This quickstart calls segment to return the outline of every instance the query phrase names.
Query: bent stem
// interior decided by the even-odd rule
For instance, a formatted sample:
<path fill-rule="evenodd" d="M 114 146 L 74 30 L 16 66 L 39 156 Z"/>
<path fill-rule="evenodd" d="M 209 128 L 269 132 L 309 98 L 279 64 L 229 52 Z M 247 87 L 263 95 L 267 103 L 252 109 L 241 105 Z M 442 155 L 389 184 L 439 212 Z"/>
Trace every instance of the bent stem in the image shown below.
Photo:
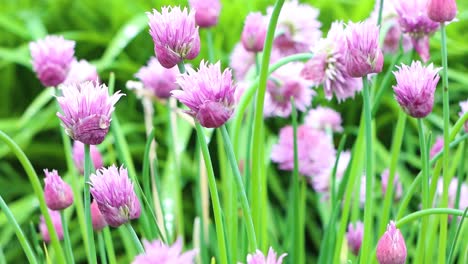
<path fill-rule="evenodd" d="M 445 215 L 462 216 L 464 215 L 464 211 L 456 209 L 446 208 L 432 208 L 428 209 L 424 209 L 410 214 L 402 218 L 396 222 L 396 226 L 400 228 L 402 226 L 413 221 L 426 216 L 439 214 L 440 215 Z"/>
<path fill-rule="evenodd" d="M 74 263 L 74 258 L 71 244 L 68 227 L 67 222 L 67 220 L 65 216 L 64 210 L 61 210 L 60 213 L 64 237 L 65 246 L 65 250 L 67 261 L 70 263 Z"/>
<path fill-rule="evenodd" d="M 92 222 L 90 206 L 90 189 L 89 180 L 91 171 L 91 167 L 90 144 L 84 144 L 84 152 L 85 156 L 84 169 L 84 200 L 85 216 L 87 232 L 88 248 L 89 253 L 90 251 L 90 255 L 91 263 L 93 264 L 97 263 L 94 239 L 92 226 Z"/>

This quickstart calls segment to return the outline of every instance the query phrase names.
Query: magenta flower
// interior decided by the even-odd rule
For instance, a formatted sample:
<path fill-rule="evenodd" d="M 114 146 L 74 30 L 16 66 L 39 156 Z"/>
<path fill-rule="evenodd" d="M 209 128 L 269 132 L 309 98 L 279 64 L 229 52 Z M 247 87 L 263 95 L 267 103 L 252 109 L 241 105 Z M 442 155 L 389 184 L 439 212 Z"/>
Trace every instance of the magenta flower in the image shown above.
<path fill-rule="evenodd" d="M 346 234 L 346 235 L 348 246 L 351 250 L 354 255 L 358 256 L 361 246 L 363 238 L 364 228 L 364 224 L 360 221 L 357 222 L 353 224 L 350 223 L 348 226 L 348 230 Z"/>
<path fill-rule="evenodd" d="M 313 85 L 317 86 L 322 84 L 324 89 L 326 98 L 330 101 L 334 94 L 339 102 L 354 97 L 355 93 L 362 89 L 362 82 L 361 78 L 354 78 L 349 75 L 346 67 L 345 56 L 347 52 L 343 26 L 343 22 L 333 22 L 326 38 L 321 39 L 313 49 L 314 57 L 306 63 L 304 68 L 302 69 L 301 74 L 305 79 L 312 81 Z"/>
<path fill-rule="evenodd" d="M 70 186 L 62 180 L 57 171 L 53 169 L 50 173 L 46 168 L 44 172 L 46 176 L 44 180 L 45 184 L 44 191 L 45 201 L 48 208 L 52 210 L 62 210 L 72 205 L 74 200 L 72 190 Z"/>
<path fill-rule="evenodd" d="M 422 65 L 420 61 L 413 61 L 410 67 L 409 66 L 402 64 L 394 74 L 397 82 L 393 89 L 395 93 L 395 98 L 406 113 L 415 118 L 423 118 L 432 112 L 434 100 L 434 94 L 439 78 L 438 72 L 441 68 L 434 68 L 432 63 L 426 67 Z"/>
<path fill-rule="evenodd" d="M 285 253 L 281 254 L 278 258 L 277 253 L 274 251 L 272 247 L 270 247 L 267 256 L 266 256 L 259 250 L 252 254 L 248 254 L 247 257 L 247 264 L 282 264 L 284 258 L 288 255 Z"/>
<path fill-rule="evenodd" d="M 300 76 L 300 72 L 303 67 L 303 64 L 297 63 L 289 63 L 273 73 L 271 78 L 267 84 L 267 90 L 265 97 L 264 115 L 268 117 L 274 116 L 287 117 L 291 114 L 292 108 L 290 98 L 294 98 L 295 107 L 300 111 L 305 111 L 310 104 L 311 104 L 312 98 L 315 93 L 310 87 L 312 83 Z"/>
<path fill-rule="evenodd" d="M 456 1 L 454 0 L 429 0 L 428 3 L 427 10 L 428 8 L 428 17 L 432 20 L 436 22 L 440 22 L 440 23 L 452 21 L 455 17 L 457 12 L 457 8 Z"/>
<path fill-rule="evenodd" d="M 461 113 L 460 111 L 459 115 L 462 116 L 467 112 L 468 112 L 468 100 L 464 101 L 459 103 L 461 108 Z M 464 128 L 465 132 L 468 133 L 468 120 L 466 123 L 465 121 Z"/>
<path fill-rule="evenodd" d="M 198 120 L 202 126 L 209 128 L 214 128 L 219 127 L 228 121 L 232 114 L 234 109 L 234 105 L 235 101 L 234 94 L 236 87 L 232 81 L 231 70 L 227 69 L 221 72 L 221 66 L 219 61 L 215 64 L 209 65 L 202 60 L 198 71 L 189 68 L 186 73 L 181 75 L 177 78 L 177 82 L 182 90 L 173 90 L 171 94 L 190 109 L 188 113 Z"/>
<path fill-rule="evenodd" d="M 244 79 L 252 67 L 255 63 L 255 53 L 247 51 L 244 46 L 240 43 L 235 45 L 230 57 L 230 62 L 229 64 L 233 71 L 235 79 L 239 81 Z"/>
<path fill-rule="evenodd" d="M 330 162 L 330 167 L 322 173 L 317 175 L 313 177 L 309 177 L 309 181 L 312 186 L 316 192 L 324 194 L 324 198 L 329 198 L 330 194 L 329 194 L 331 182 L 332 172 L 334 164 L 336 157 L 332 157 L 334 158 L 332 162 Z M 351 157 L 351 153 L 348 151 L 343 151 L 340 156 L 338 163 L 336 174 L 336 183 L 335 188 L 343 177 L 349 164 Z"/>
<path fill-rule="evenodd" d="M 383 54 L 379 46 L 379 29 L 376 24 L 370 21 L 363 21 L 365 22 L 355 23 L 350 22 L 347 26 L 346 31 L 346 38 L 348 51 L 346 54 L 346 65 L 349 75 L 353 77 L 363 77 L 371 73 L 378 73 L 382 71 L 383 63 Z"/>
<path fill-rule="evenodd" d="M 336 132 L 342 132 L 343 130 L 341 125 L 342 121 L 340 113 L 339 113 L 331 108 L 318 106 L 317 108 L 310 110 L 305 118 L 304 123 L 309 126 L 316 129 L 325 131 L 329 129 L 330 130 Z"/>
<path fill-rule="evenodd" d="M 246 17 L 244 26 L 241 37 L 242 43 L 244 47 L 247 51 L 254 52 L 262 52 L 267 31 L 267 22 L 266 17 L 259 12 L 253 12 Z"/>
<path fill-rule="evenodd" d="M 135 193 L 133 185 L 128 176 L 127 170 L 123 166 L 118 169 L 114 164 L 108 168 L 103 168 L 90 175 L 90 191 L 106 221 L 111 227 L 117 227 L 128 222 L 130 220 L 139 218 L 141 211 L 140 203 Z"/>
<path fill-rule="evenodd" d="M 171 91 L 178 88 L 177 84 L 175 83 L 179 70 L 175 67 L 169 69 L 162 66 L 154 56 L 149 61 L 147 66 L 141 68 L 135 76 L 144 84 L 144 87 L 152 91 L 155 96 L 162 99 L 168 99 L 171 95 Z"/>
<path fill-rule="evenodd" d="M 71 64 L 74 59 L 74 51 L 75 43 L 74 41 L 66 40 L 61 36 L 46 36 L 45 38 L 29 44 L 29 46 L 32 58 L 33 69 L 44 86 L 56 86 L 62 83 L 66 78 Z"/>
<path fill-rule="evenodd" d="M 48 209 L 49 214 L 58 237 L 60 241 L 61 240 L 63 239 L 63 229 L 62 224 L 61 217 L 59 212 Z M 45 242 L 48 243 L 50 242 L 50 235 L 45 222 L 44 216 L 40 217 L 39 229 L 42 237 Z"/>
<path fill-rule="evenodd" d="M 406 261 L 407 251 L 404 239 L 399 229 L 397 229 L 394 222 L 391 220 L 387 227 L 386 231 L 380 239 L 377 245 L 377 251 L 376 253 L 379 264 L 404 264 Z"/>
<path fill-rule="evenodd" d="M 93 229 L 96 231 L 100 231 L 101 230 L 108 225 L 104 217 L 98 207 L 96 200 L 94 200 L 91 204 L 90 206 L 92 222 Z"/>
<path fill-rule="evenodd" d="M 402 196 L 402 185 L 400 181 L 399 180 L 399 176 L 396 172 L 395 174 L 393 183 L 395 196 L 395 200 L 399 200 Z M 385 196 L 388 187 L 389 175 L 389 169 L 386 169 L 382 172 L 381 177 L 382 188 L 382 192 Z"/>
<path fill-rule="evenodd" d="M 193 59 L 199 54 L 200 48 L 200 42 L 198 28 L 195 23 L 195 14 L 193 10 L 188 11 L 185 7 L 182 11 L 179 7 L 162 7 L 161 13 L 153 9 L 153 13 L 147 12 L 147 15 L 149 19 L 150 35 L 151 35 L 155 46 L 154 49 L 156 56 L 161 65 L 166 68 L 171 68 L 180 63 L 185 59 Z"/>
<path fill-rule="evenodd" d="M 143 241 L 145 252 L 135 257 L 132 264 L 151 264 L 155 263 L 162 264 L 185 264 L 194 263 L 194 259 L 197 253 L 197 249 L 190 250 L 183 253 L 182 252 L 183 247 L 181 239 L 177 239 L 175 243 L 171 246 L 165 245 L 162 241 L 158 240 L 154 240 L 153 242 Z"/>
<path fill-rule="evenodd" d="M 331 138 L 327 136 L 324 132 L 316 130 L 304 125 L 298 127 L 297 135 L 298 147 L 299 171 L 300 173 L 308 177 L 313 177 L 318 176 L 326 172 L 328 173 L 330 168 L 335 160 L 335 150 L 332 143 Z M 279 164 L 279 169 L 292 171 L 294 167 L 293 140 L 293 130 L 292 126 L 287 126 L 280 129 L 279 142 L 273 146 L 271 156 L 272 161 Z"/>
<path fill-rule="evenodd" d="M 221 9 L 221 4 L 219 0 L 189 0 L 189 5 L 190 3 L 191 8 L 195 10 L 195 20 L 197 25 L 203 28 L 208 28 L 217 25 Z"/>
<path fill-rule="evenodd" d="M 98 75 L 96 66 L 93 65 L 88 62 L 89 61 L 83 60 L 78 61 L 74 59 L 70 66 L 70 69 L 66 78 L 63 83 L 63 84 L 67 85 L 72 84 L 77 84 L 77 85 L 83 82 L 90 81 L 99 82 L 99 77 Z"/>
<path fill-rule="evenodd" d="M 66 132 L 72 139 L 77 140 L 85 144 L 94 145 L 100 144 L 104 139 L 108 132 L 111 120 L 111 115 L 114 110 L 114 106 L 123 94 L 117 92 L 109 97 L 107 86 L 104 84 L 99 84 L 91 82 L 85 82 L 78 85 L 73 84 L 62 87 L 62 95 L 56 98 L 63 112 L 56 114 L 61 120 Z"/>
<path fill-rule="evenodd" d="M 434 158 L 435 156 L 436 155 L 443 150 L 444 140 L 442 136 L 438 136 L 433 146 L 431 147 L 430 152 L 430 159 Z"/>
<path fill-rule="evenodd" d="M 84 145 L 82 142 L 78 141 L 74 141 L 73 148 L 73 160 L 76 167 L 82 175 L 84 172 Z M 95 145 L 91 145 L 90 148 L 91 161 L 95 169 L 99 169 L 103 166 L 103 162 L 101 154 Z"/>

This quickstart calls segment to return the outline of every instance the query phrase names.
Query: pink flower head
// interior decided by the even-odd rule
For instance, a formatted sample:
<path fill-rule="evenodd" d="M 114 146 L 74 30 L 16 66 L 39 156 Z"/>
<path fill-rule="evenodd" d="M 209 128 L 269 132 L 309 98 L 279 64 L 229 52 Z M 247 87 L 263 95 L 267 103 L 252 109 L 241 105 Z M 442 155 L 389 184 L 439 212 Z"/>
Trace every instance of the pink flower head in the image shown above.
<path fill-rule="evenodd" d="M 32 58 L 33 69 L 36 73 L 39 79 L 44 86 L 56 86 L 62 83 L 66 78 L 71 64 L 74 59 L 74 51 L 75 43 L 74 41 L 66 40 L 61 36 L 56 36 L 50 35 L 42 39 L 35 42 L 31 42 L 29 46 Z"/>
<path fill-rule="evenodd" d="M 255 12 L 249 14 L 246 18 L 242 34 L 241 40 L 244 47 L 247 51 L 254 52 L 262 52 L 267 31 L 267 22 L 266 17 L 259 12 Z"/>
<path fill-rule="evenodd" d="M 161 65 L 166 68 L 171 68 L 186 59 L 193 59 L 199 54 L 200 48 L 200 40 L 198 31 L 198 27 L 195 23 L 195 15 L 194 10 L 190 10 L 190 12 L 185 8 L 182 10 L 178 7 L 162 7 L 161 13 L 154 9 L 153 8 L 153 13 L 147 12 L 149 20 L 150 32 L 155 46 L 154 49 L 156 56 Z"/>
<path fill-rule="evenodd" d="M 280 34 L 275 38 L 274 43 L 275 48 L 279 49 L 280 53 L 284 56 L 302 52 L 308 52 L 311 47 L 313 47 L 320 38 L 322 33 L 320 29 L 321 25 L 320 21 L 318 20 L 319 10 L 307 4 L 301 4 L 296 0 L 292 0 L 284 3 L 280 14 L 278 20 L 276 32 Z M 270 17 L 273 11 L 273 7 L 269 7 L 267 10 L 267 16 Z"/>
<path fill-rule="evenodd" d="M 346 33 L 347 47 L 348 51 L 346 54 L 346 66 L 349 74 L 353 77 L 363 77 L 371 73 L 378 73 L 382 71 L 383 63 L 383 54 L 379 46 L 379 29 L 376 24 L 370 21 L 363 21 L 365 22 L 355 23 L 350 22 L 347 26 Z"/>
<path fill-rule="evenodd" d="M 202 60 L 198 71 L 189 68 L 185 74 L 178 76 L 177 81 L 182 90 L 173 90 L 171 94 L 190 109 L 189 113 L 200 122 L 201 125 L 208 128 L 214 128 L 219 127 L 228 121 L 232 114 L 234 109 L 234 105 L 235 101 L 234 94 L 236 87 L 232 81 L 231 70 L 227 69 L 221 72 L 221 66 L 219 61 L 215 64 L 207 64 Z"/>
<path fill-rule="evenodd" d="M 354 97 L 355 93 L 362 89 L 362 82 L 361 78 L 355 78 L 350 76 L 346 67 L 345 56 L 347 52 L 346 45 L 346 41 L 342 22 L 333 22 L 326 38 L 321 39 L 313 49 L 314 57 L 306 63 L 304 68 L 302 69 L 301 74 L 305 79 L 312 81 L 313 85 L 317 86 L 323 84 L 325 95 L 328 100 L 332 99 L 334 94 L 339 102 Z"/>
<path fill-rule="evenodd" d="M 399 176 L 396 172 L 395 174 L 393 182 L 393 183 L 395 195 L 395 200 L 399 200 L 402 196 L 402 186 L 400 181 L 399 180 Z M 385 195 L 386 192 L 388 187 L 389 175 L 389 169 L 385 169 L 382 173 L 381 175 L 382 185 L 382 193 Z"/>
<path fill-rule="evenodd" d="M 330 162 L 330 167 L 322 173 L 314 176 L 315 177 L 310 177 L 309 181 L 312 186 L 316 192 L 324 194 L 326 199 L 328 198 L 330 189 L 332 173 L 333 168 L 334 164 L 336 158 L 333 156 L 334 160 Z M 351 157 L 351 153 L 348 151 L 343 151 L 340 156 L 335 177 L 336 177 L 336 185 L 340 182 L 344 175 L 349 164 Z"/>
<path fill-rule="evenodd" d="M 380 239 L 377 245 L 377 251 L 376 253 L 379 264 L 404 264 L 406 261 L 407 251 L 404 239 L 399 229 L 397 229 L 394 222 L 390 221 L 386 231 Z"/>
<path fill-rule="evenodd" d="M 342 121 L 340 113 L 339 113 L 331 108 L 318 106 L 317 108 L 310 110 L 305 118 L 304 123 L 309 126 L 316 129 L 321 130 L 325 130 L 329 129 L 335 132 L 342 132 L 343 130 L 341 125 Z"/>
<path fill-rule="evenodd" d="M 130 220 L 139 218 L 141 211 L 140 203 L 135 193 L 133 185 L 128 176 L 127 170 L 123 167 L 117 168 L 114 164 L 108 168 L 103 168 L 90 175 L 90 191 L 98 205 L 98 207 L 108 224 L 113 227 L 117 227 L 128 222 Z"/>
<path fill-rule="evenodd" d="M 454 0 L 429 0 L 428 3 L 427 10 L 428 8 L 428 17 L 432 20 L 436 22 L 440 22 L 440 23 L 452 21 L 455 17 L 457 12 L 457 8 L 456 1 Z"/>
<path fill-rule="evenodd" d="M 460 111 L 459 115 L 462 116 L 467 112 L 468 112 L 468 100 L 464 101 L 459 103 L 459 104 L 461 108 L 461 113 Z M 465 121 L 464 128 L 465 132 L 468 133 L 468 120 L 466 123 Z"/>
<path fill-rule="evenodd" d="M 348 226 L 348 230 L 346 234 L 346 235 L 348 246 L 351 250 L 354 255 L 358 256 L 361 246 L 363 238 L 364 228 L 364 224 L 360 221 L 357 222 L 353 224 L 350 223 Z"/>
<path fill-rule="evenodd" d="M 267 87 L 267 91 L 265 95 L 265 103 L 264 112 L 265 116 L 270 117 L 272 116 L 287 117 L 291 114 L 292 108 L 290 98 L 294 96 L 294 102 L 298 111 L 305 111 L 310 104 L 311 104 L 312 98 L 315 93 L 310 87 L 312 83 L 300 76 L 300 72 L 304 65 L 300 63 L 289 63 L 273 73 L 271 78 L 268 82 Z"/>
<path fill-rule="evenodd" d="M 282 264 L 284 259 L 287 255 L 286 253 L 282 254 L 278 257 L 277 258 L 277 253 L 274 251 L 272 247 L 270 247 L 268 253 L 267 257 L 259 250 L 252 254 L 248 254 L 247 259 L 247 264 Z"/>
<path fill-rule="evenodd" d="M 180 73 L 176 67 L 168 68 L 163 67 L 158 61 L 155 57 L 152 57 L 148 63 L 148 66 L 142 67 L 135 76 L 144 84 L 144 87 L 151 90 L 155 96 L 164 99 L 168 99 L 171 95 L 171 91 L 178 88 L 177 84 L 175 83 L 177 74 Z"/>
<path fill-rule="evenodd" d="M 230 62 L 229 64 L 230 66 L 233 70 L 233 72 L 235 79 L 239 81 L 244 79 L 249 71 L 255 63 L 255 53 L 247 51 L 244 46 L 240 43 L 239 43 L 235 45 L 234 49 L 231 54 L 230 58 Z"/>
<path fill-rule="evenodd" d="M 60 241 L 63 239 L 63 229 L 62 224 L 61 217 L 59 212 L 48 209 L 48 212 L 50 216 L 55 230 Z M 48 230 L 47 227 L 44 216 L 40 217 L 39 229 L 43 239 L 46 243 L 50 243 L 50 235 Z"/>
<path fill-rule="evenodd" d="M 442 136 L 438 136 L 433 146 L 431 147 L 430 152 L 430 159 L 434 158 L 435 156 L 436 155 L 443 150 L 444 140 Z"/>
<path fill-rule="evenodd" d="M 329 170 L 335 159 L 335 151 L 331 139 L 324 132 L 316 130 L 304 125 L 298 127 L 297 135 L 298 147 L 299 173 L 308 177 L 314 177 L 330 171 Z M 292 126 L 286 126 L 280 130 L 279 138 L 279 142 L 273 146 L 271 156 L 272 161 L 278 163 L 281 170 L 287 170 L 292 171 L 294 167 L 293 138 L 293 130 Z"/>
<path fill-rule="evenodd" d="M 98 75 L 96 66 L 92 65 L 88 61 L 84 60 L 76 61 L 78 60 L 74 60 L 71 64 L 70 69 L 66 78 L 63 83 L 63 84 L 67 85 L 72 84 L 79 84 L 83 82 L 90 81 L 99 82 L 99 77 Z"/>
<path fill-rule="evenodd" d="M 189 0 L 189 5 L 190 3 L 191 8 L 195 10 L 195 20 L 197 25 L 203 28 L 208 28 L 217 25 L 221 9 L 221 5 L 220 0 Z"/>
<path fill-rule="evenodd" d="M 44 171 L 46 176 L 44 180 L 45 184 L 44 191 L 45 200 L 48 208 L 52 210 L 62 210 L 68 207 L 73 204 L 74 199 L 72 190 L 70 186 L 62 180 L 57 171 L 53 169 L 50 173 L 46 168 Z"/>
<path fill-rule="evenodd" d="M 190 250 L 186 252 L 182 253 L 183 246 L 181 238 L 176 241 L 172 246 L 165 245 L 161 240 L 156 240 L 152 242 L 144 241 L 143 242 L 145 248 L 145 252 L 135 257 L 132 264 L 151 264 L 155 263 L 162 264 L 185 264 L 194 263 L 194 258 L 197 254 L 197 250 Z"/>
<path fill-rule="evenodd" d="M 426 67 L 422 65 L 420 61 L 413 61 L 410 67 L 403 64 L 399 67 L 397 65 L 398 71 L 392 73 L 394 73 L 397 83 L 393 88 L 395 93 L 395 98 L 406 113 L 415 118 L 423 118 L 432 112 L 434 100 L 434 94 L 439 78 L 438 72 L 441 68 L 434 68 L 432 63 Z"/>
<path fill-rule="evenodd" d="M 460 191 L 460 195 L 459 200 L 458 207 L 455 206 L 456 204 L 458 186 L 459 182 L 457 178 L 455 176 L 450 182 L 449 186 L 448 187 L 448 207 L 461 210 L 466 210 L 464 209 L 468 207 L 468 186 L 465 182 L 461 182 Z M 438 198 L 441 199 L 441 198 L 443 194 L 443 179 L 439 179 L 437 183 L 437 187 L 436 192 Z M 449 219 L 453 219 L 451 215 L 449 215 Z"/>
<path fill-rule="evenodd" d="M 72 84 L 63 86 L 62 91 L 63 95 L 58 97 L 57 100 L 62 110 L 63 114 L 58 112 L 57 115 L 61 120 L 66 132 L 72 139 L 77 140 L 85 144 L 94 145 L 100 144 L 104 139 L 108 132 L 111 120 L 111 115 L 114 110 L 114 106 L 123 94 L 117 92 L 109 97 L 107 86 L 104 84 L 99 84 L 92 82 L 85 82 L 80 84 Z"/>
<path fill-rule="evenodd" d="M 99 208 L 97 203 L 95 199 L 91 204 L 90 206 L 92 222 L 93 229 L 96 231 L 100 231 L 101 230 L 108 225 L 104 217 L 99 209 Z"/>
<path fill-rule="evenodd" d="M 84 172 L 84 145 L 82 142 L 78 141 L 74 141 L 73 148 L 73 160 L 75 164 L 75 165 L 81 174 L 85 173 Z M 91 160 L 95 169 L 99 169 L 103 166 L 103 162 L 101 154 L 95 145 L 91 145 L 90 150 Z"/>

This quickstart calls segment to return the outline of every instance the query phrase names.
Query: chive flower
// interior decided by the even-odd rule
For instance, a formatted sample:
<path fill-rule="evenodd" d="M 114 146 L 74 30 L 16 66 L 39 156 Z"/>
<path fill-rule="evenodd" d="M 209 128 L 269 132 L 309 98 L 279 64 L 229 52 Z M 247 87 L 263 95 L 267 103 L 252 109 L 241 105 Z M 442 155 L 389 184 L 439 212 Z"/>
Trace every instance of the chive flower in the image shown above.
<path fill-rule="evenodd" d="M 377 247 L 376 253 L 379 264 L 403 264 L 406 262 L 407 252 L 405 241 L 399 229 L 397 229 L 395 223 L 392 221 L 390 221 L 385 232 L 378 242 Z"/>
<path fill-rule="evenodd" d="M 57 211 L 53 211 L 55 210 L 48 209 L 48 212 L 51 218 L 53 226 L 57 234 L 59 240 L 62 240 L 64 236 L 62 223 L 60 213 Z M 46 224 L 44 216 L 40 216 L 39 230 L 42 237 L 45 242 L 48 243 L 50 242 L 50 236 L 49 231 Z"/>
<path fill-rule="evenodd" d="M 357 223 L 351 224 L 351 222 L 348 226 L 348 230 L 346 234 L 346 235 L 348 246 L 351 250 L 351 251 L 354 255 L 358 256 L 362 243 L 364 231 L 364 226 L 362 222 L 360 221 L 355 222 Z"/>
<path fill-rule="evenodd" d="M 44 191 L 45 201 L 48 208 L 52 210 L 62 210 L 72 205 L 74 200 L 73 193 L 71 187 L 66 183 L 62 179 L 58 174 L 57 170 L 48 171 L 46 168 L 44 172 L 46 176 L 44 180 L 45 184 Z"/>
<path fill-rule="evenodd" d="M 143 84 L 146 89 L 150 90 L 153 95 L 157 97 L 163 99 L 168 99 L 171 95 L 171 91 L 178 88 L 177 84 L 175 83 L 177 74 L 180 73 L 176 67 L 168 68 L 163 67 L 155 57 L 152 57 L 149 61 L 147 66 L 142 67 L 135 75 Z"/>
<path fill-rule="evenodd" d="M 195 20 L 196 24 L 202 28 L 207 28 L 215 26 L 218 22 L 219 16 L 220 16 L 221 6 L 220 0 L 189 0 L 190 7 L 195 10 Z"/>
<path fill-rule="evenodd" d="M 165 244 L 160 240 L 156 240 L 152 242 L 144 241 L 143 242 L 145 248 L 145 252 L 135 257 L 132 264 L 150 264 L 154 263 L 165 264 L 185 264 L 194 263 L 194 259 L 197 253 L 197 249 L 182 252 L 183 248 L 182 241 L 181 239 L 177 239 L 174 244 L 170 246 Z"/>
<path fill-rule="evenodd" d="M 288 255 L 285 253 L 278 256 L 277 257 L 277 253 L 272 249 L 274 248 L 270 247 L 267 255 L 266 256 L 259 250 L 252 254 L 248 254 L 247 259 L 247 264 L 282 264 L 284 258 Z"/>

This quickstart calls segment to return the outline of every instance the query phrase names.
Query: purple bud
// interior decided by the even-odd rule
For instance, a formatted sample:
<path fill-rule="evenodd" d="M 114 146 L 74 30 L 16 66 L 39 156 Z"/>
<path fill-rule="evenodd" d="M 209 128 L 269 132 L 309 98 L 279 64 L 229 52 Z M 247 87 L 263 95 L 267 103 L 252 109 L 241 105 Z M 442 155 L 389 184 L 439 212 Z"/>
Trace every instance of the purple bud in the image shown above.
<path fill-rule="evenodd" d="M 60 240 L 64 239 L 63 238 L 63 229 L 62 224 L 61 217 L 59 212 L 48 209 L 48 211 L 52 221 L 52 223 L 59 239 Z M 44 216 L 40 217 L 39 229 L 43 239 L 46 243 L 50 243 L 50 237 L 49 232 L 47 228 L 47 226 L 45 222 Z"/>
<path fill-rule="evenodd" d="M 74 141 L 73 150 L 73 158 L 75 165 L 78 169 L 81 174 L 85 173 L 84 172 L 84 145 L 82 142 L 78 141 Z M 99 169 L 103 166 L 103 162 L 101 154 L 95 145 L 91 145 L 90 150 L 91 160 L 95 169 Z"/>
<path fill-rule="evenodd" d="M 364 227 L 363 222 L 359 221 L 354 224 L 354 225 L 350 223 L 348 226 L 348 230 L 346 235 L 349 248 L 350 248 L 354 255 L 358 255 L 360 250 L 363 238 Z"/>
<path fill-rule="evenodd" d="M 91 204 L 90 206 L 92 222 L 93 229 L 96 231 L 100 231 L 101 230 L 108 225 L 104 217 L 98 207 L 96 200 L 94 200 Z"/>
<path fill-rule="evenodd" d="M 191 8 L 195 10 L 195 20 L 197 25 L 203 28 L 208 28 L 214 26 L 218 23 L 218 19 L 220 14 L 221 4 L 219 0 L 189 0 L 189 5 L 190 3 Z"/>
<path fill-rule="evenodd" d="M 254 52 L 261 52 L 263 49 L 265 39 L 267 30 L 267 25 L 265 17 L 259 12 L 251 13 L 246 17 L 241 39 L 244 47 L 247 51 Z"/>
<path fill-rule="evenodd" d="M 45 200 L 48 208 L 52 210 L 62 210 L 70 206 L 74 201 L 73 197 L 73 193 L 71 187 L 61 179 L 56 170 L 52 170 L 50 173 L 46 168 L 44 171 L 46 176 L 44 180 L 45 184 L 44 191 Z"/>
<path fill-rule="evenodd" d="M 457 11 L 457 7 L 456 2 L 455 0 L 429 0 L 427 8 L 428 16 L 431 20 L 442 23 L 443 22 L 448 22 L 454 19 L 456 15 Z"/>
<path fill-rule="evenodd" d="M 407 252 L 406 248 L 405 241 L 399 229 L 397 229 L 394 222 L 390 220 L 390 224 L 387 226 L 387 230 L 380 239 L 377 245 L 377 251 L 376 253 L 379 264 L 404 264 L 406 261 Z"/>

